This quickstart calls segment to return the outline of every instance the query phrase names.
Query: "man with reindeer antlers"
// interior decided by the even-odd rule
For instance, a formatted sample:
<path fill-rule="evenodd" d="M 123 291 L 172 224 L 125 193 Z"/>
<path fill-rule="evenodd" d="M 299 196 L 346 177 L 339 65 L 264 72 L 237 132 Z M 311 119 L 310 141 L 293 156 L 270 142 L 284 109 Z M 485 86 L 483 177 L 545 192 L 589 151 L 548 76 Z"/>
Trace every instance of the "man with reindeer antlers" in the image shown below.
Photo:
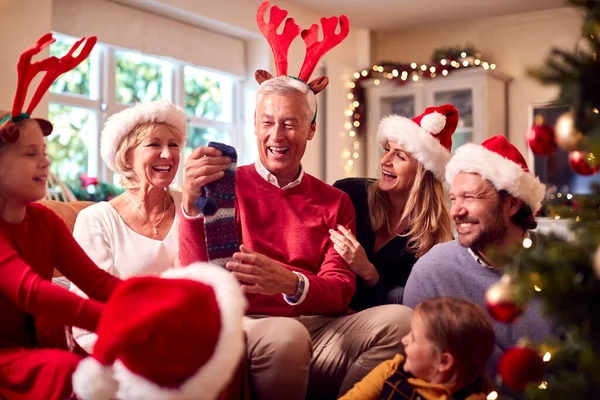
<path fill-rule="evenodd" d="M 226 267 L 242 285 L 250 305 L 243 324 L 246 335 L 251 382 L 255 397 L 259 399 L 330 399 L 344 393 L 381 362 L 391 357 L 402 348 L 400 340 L 408 331 L 411 312 L 408 308 L 397 305 L 382 306 L 351 315 L 344 315 L 355 290 L 355 276 L 333 248 L 328 231 L 341 225 L 350 230 L 355 230 L 355 214 L 349 196 L 304 172 L 301 162 L 308 141 L 315 136 L 317 107 L 316 96 L 329 82 L 325 75 L 308 82 L 320 58 L 349 34 L 349 21 L 345 16 L 320 19 L 325 39 L 318 41 L 319 29 L 316 24 L 302 31 L 286 11 L 272 6 L 268 24 L 263 20 L 270 3 L 264 1 L 257 12 L 257 22 L 274 53 L 277 77 L 259 69 L 255 76 L 260 85 L 256 100 L 255 127 L 259 157 L 255 164 L 237 168 L 235 231 L 242 244 Z M 185 215 L 181 222 L 180 259 L 183 265 L 208 258 L 203 217 L 195 201 L 205 193 L 205 187 L 221 178 L 233 160 L 214 147 L 199 147 L 193 151 L 186 164 L 182 207 Z M 300 33 L 306 44 L 307 54 L 298 78 L 287 76 L 287 54 L 290 44 Z M 276 30 L 285 19 L 284 31 L 279 35 Z M 339 22 L 340 32 L 335 34 Z"/>

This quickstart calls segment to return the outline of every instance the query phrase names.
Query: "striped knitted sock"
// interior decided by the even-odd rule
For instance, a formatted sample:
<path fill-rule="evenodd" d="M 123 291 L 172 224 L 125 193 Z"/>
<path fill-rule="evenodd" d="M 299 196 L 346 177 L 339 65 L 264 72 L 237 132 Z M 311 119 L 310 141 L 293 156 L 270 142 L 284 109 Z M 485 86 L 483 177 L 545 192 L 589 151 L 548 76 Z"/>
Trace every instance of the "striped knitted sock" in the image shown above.
<path fill-rule="evenodd" d="M 233 253 L 237 251 L 239 246 L 236 223 L 235 196 L 236 169 L 237 155 L 233 147 L 218 142 L 209 142 L 208 146 L 219 149 L 224 156 L 229 156 L 232 160 L 225 171 L 225 175 L 220 179 L 207 185 L 203 190 L 202 195 L 196 200 L 195 204 L 204 217 L 205 236 L 209 262 L 224 267 L 226 263 L 232 259 Z"/>

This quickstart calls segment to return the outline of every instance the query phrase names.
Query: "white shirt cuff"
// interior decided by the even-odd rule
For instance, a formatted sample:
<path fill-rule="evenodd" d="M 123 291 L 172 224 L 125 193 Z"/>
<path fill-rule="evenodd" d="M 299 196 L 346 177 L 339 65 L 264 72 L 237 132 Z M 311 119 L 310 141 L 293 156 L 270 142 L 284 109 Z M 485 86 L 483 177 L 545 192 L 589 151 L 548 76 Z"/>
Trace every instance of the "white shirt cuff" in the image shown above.
<path fill-rule="evenodd" d="M 293 273 L 304 279 L 305 286 L 303 291 L 299 298 L 297 299 L 291 296 L 283 295 L 284 300 L 289 304 L 292 305 L 296 306 L 300 304 L 304 301 L 307 296 L 310 286 L 310 282 L 307 277 L 303 274 L 295 271 L 293 271 Z"/>
<path fill-rule="evenodd" d="M 181 204 L 181 208 L 182 214 L 186 219 L 196 219 L 204 217 L 205 216 L 201 213 L 200 213 L 196 216 L 191 216 L 187 214 L 183 206 L 183 204 Z"/>

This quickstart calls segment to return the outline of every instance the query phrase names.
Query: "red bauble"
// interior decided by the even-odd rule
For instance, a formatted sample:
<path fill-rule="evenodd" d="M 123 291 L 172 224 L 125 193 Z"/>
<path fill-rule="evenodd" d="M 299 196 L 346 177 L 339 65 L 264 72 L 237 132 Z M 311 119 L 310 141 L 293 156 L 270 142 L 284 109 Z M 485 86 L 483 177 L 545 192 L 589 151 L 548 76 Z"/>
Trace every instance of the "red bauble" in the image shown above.
<path fill-rule="evenodd" d="M 525 389 L 526 385 L 531 382 L 539 382 L 543 378 L 545 370 L 544 361 L 535 350 L 525 347 L 512 347 L 504 352 L 499 361 L 498 368 L 498 372 L 502 379 L 502 383 L 506 386 L 514 390 L 521 392 Z"/>
<path fill-rule="evenodd" d="M 539 155 L 547 155 L 553 152 L 556 147 L 556 143 L 554 139 L 554 132 L 552 128 L 547 125 L 543 124 L 536 124 L 529 129 L 526 133 L 526 136 L 529 146 L 534 154 Z"/>
<path fill-rule="evenodd" d="M 588 155 L 587 153 L 580 151 L 572 151 L 569 155 L 569 163 L 571 167 L 577 174 L 584 175 L 592 175 L 596 173 L 598 169 L 594 166 L 590 166 L 587 161 Z"/>
<path fill-rule="evenodd" d="M 521 315 L 524 309 L 516 303 L 514 289 L 509 275 L 504 275 L 500 281 L 490 286 L 486 292 L 485 297 L 485 304 L 490 315 L 497 321 L 505 323 L 512 323 Z"/>

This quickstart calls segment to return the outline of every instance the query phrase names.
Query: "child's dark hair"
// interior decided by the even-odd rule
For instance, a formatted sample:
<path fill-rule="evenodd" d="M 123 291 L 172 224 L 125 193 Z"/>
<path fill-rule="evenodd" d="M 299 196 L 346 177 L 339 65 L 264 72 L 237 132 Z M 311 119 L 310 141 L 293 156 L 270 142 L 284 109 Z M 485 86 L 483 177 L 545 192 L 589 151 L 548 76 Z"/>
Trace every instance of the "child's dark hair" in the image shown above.
<path fill-rule="evenodd" d="M 466 300 L 448 297 L 442 297 L 433 299 L 428 299 L 419 304 L 415 310 L 425 325 L 428 337 L 440 351 L 451 353 L 457 366 L 458 378 L 467 384 L 472 382 L 483 374 L 487 362 L 493 351 L 495 343 L 495 335 L 488 316 L 480 307 Z"/>

